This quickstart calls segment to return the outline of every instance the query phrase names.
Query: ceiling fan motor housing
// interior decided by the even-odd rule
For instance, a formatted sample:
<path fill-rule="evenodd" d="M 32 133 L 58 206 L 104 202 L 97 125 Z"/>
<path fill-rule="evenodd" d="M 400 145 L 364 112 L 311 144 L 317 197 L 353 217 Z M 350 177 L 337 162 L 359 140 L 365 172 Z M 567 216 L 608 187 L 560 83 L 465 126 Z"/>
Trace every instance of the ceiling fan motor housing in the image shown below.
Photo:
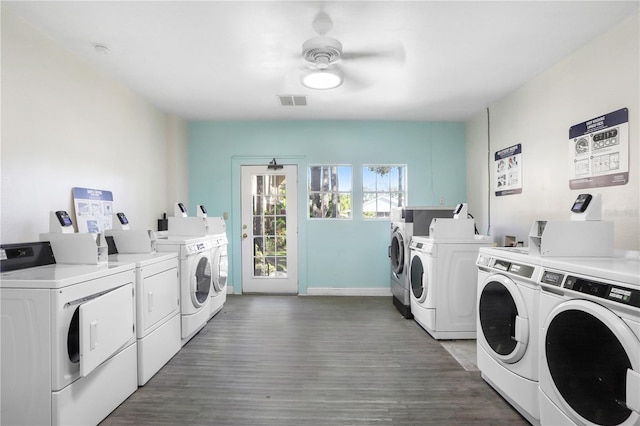
<path fill-rule="evenodd" d="M 308 61 L 314 64 L 319 68 L 326 68 L 332 63 L 337 61 L 340 59 L 342 52 L 342 45 L 338 40 L 324 36 L 318 36 L 308 40 L 303 44 L 302 49 L 303 58 Z"/>

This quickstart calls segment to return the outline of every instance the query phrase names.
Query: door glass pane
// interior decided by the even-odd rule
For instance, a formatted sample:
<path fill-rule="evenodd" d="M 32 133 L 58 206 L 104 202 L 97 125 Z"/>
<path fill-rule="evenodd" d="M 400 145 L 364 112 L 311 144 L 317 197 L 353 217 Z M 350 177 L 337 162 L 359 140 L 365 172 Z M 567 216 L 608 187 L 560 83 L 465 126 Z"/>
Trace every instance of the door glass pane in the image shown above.
<path fill-rule="evenodd" d="M 254 256 L 254 276 L 259 277 L 259 276 L 263 276 L 264 266 L 264 258 L 260 256 L 260 257 L 256 256 L 255 258 Z"/>
<path fill-rule="evenodd" d="M 254 206 L 253 210 L 254 260 L 254 277 L 287 277 L 286 210 L 286 182 L 285 175 L 254 175 L 252 181 Z"/>

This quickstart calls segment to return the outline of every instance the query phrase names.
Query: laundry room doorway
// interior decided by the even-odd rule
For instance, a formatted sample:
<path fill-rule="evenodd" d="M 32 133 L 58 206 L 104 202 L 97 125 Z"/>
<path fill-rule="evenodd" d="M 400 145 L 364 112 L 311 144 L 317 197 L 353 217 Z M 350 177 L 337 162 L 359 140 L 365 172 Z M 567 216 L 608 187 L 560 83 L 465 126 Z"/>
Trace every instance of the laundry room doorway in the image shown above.
<path fill-rule="evenodd" d="M 241 199 L 242 219 L 241 230 L 242 244 L 241 249 L 242 293 L 287 294 L 298 294 L 298 264 L 297 247 L 298 243 L 297 202 L 297 165 L 268 166 L 243 165 L 241 169 Z"/>

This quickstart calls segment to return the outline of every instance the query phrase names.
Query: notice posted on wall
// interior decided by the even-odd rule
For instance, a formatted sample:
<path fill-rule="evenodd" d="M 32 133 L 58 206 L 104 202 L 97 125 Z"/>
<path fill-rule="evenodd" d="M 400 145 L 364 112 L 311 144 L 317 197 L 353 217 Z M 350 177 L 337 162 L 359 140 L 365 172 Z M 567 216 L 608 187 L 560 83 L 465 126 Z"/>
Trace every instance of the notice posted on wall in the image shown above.
<path fill-rule="evenodd" d="M 506 148 L 496 152 L 494 157 L 495 163 L 495 196 L 502 196 L 522 193 L 522 145 L 518 144 L 513 146 Z"/>
<path fill-rule="evenodd" d="M 104 190 L 83 188 L 73 187 L 73 194 L 76 223 L 79 233 L 100 233 L 112 228 L 113 198 L 112 192 Z"/>
<path fill-rule="evenodd" d="M 569 131 L 570 189 L 576 189 L 622 185 L 627 184 L 629 177 L 629 148 L 628 109 L 624 108 L 589 120 L 571 127 Z"/>

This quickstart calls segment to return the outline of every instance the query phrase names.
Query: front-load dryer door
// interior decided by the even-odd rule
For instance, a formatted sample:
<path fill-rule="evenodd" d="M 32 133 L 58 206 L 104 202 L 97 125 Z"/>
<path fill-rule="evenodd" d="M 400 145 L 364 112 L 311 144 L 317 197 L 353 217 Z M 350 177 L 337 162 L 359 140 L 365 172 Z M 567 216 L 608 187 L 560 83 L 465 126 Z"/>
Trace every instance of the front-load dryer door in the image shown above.
<path fill-rule="evenodd" d="M 410 282 L 412 295 L 418 302 L 423 303 L 427 296 L 428 284 L 428 275 L 425 270 L 425 265 L 420 255 L 416 254 L 411 257 L 410 272 Z"/>
<path fill-rule="evenodd" d="M 79 349 L 80 375 L 87 376 L 97 367 L 125 346 L 134 337 L 134 299 L 133 284 L 127 284 L 85 302 L 78 307 Z"/>
<path fill-rule="evenodd" d="M 529 341 L 529 317 L 524 300 L 515 283 L 509 277 L 498 274 L 488 276 L 478 289 L 478 315 L 480 327 L 479 331 L 479 338 L 485 341 L 493 357 L 510 364 L 519 361 L 525 354 Z"/>
<path fill-rule="evenodd" d="M 218 248 L 216 255 L 217 258 L 215 263 L 217 265 L 214 279 L 213 281 L 214 289 L 217 293 L 221 292 L 225 289 L 227 281 L 228 273 L 228 263 L 227 246 L 223 245 Z"/>
<path fill-rule="evenodd" d="M 403 272 L 405 260 L 405 245 L 403 236 L 400 229 L 396 228 L 392 235 L 391 240 L 391 244 L 389 248 L 389 255 L 391 264 L 391 268 L 394 274 L 397 276 Z"/>
<path fill-rule="evenodd" d="M 551 377 L 551 383 L 544 382 L 546 388 L 549 384 L 563 408 L 578 424 L 615 425 L 638 425 L 640 421 L 640 342 L 627 323 L 611 311 L 599 304 L 583 300 L 569 300 L 557 306 L 549 315 L 543 325 L 541 341 L 544 345 L 541 367 L 541 377 Z M 634 326 L 640 329 L 640 325 L 636 322 Z"/>
<path fill-rule="evenodd" d="M 195 263 L 195 269 L 192 274 L 190 291 L 191 295 L 191 301 L 196 308 L 199 308 L 205 304 L 209 299 L 212 288 L 212 266 L 209 257 L 201 253 Z"/>

